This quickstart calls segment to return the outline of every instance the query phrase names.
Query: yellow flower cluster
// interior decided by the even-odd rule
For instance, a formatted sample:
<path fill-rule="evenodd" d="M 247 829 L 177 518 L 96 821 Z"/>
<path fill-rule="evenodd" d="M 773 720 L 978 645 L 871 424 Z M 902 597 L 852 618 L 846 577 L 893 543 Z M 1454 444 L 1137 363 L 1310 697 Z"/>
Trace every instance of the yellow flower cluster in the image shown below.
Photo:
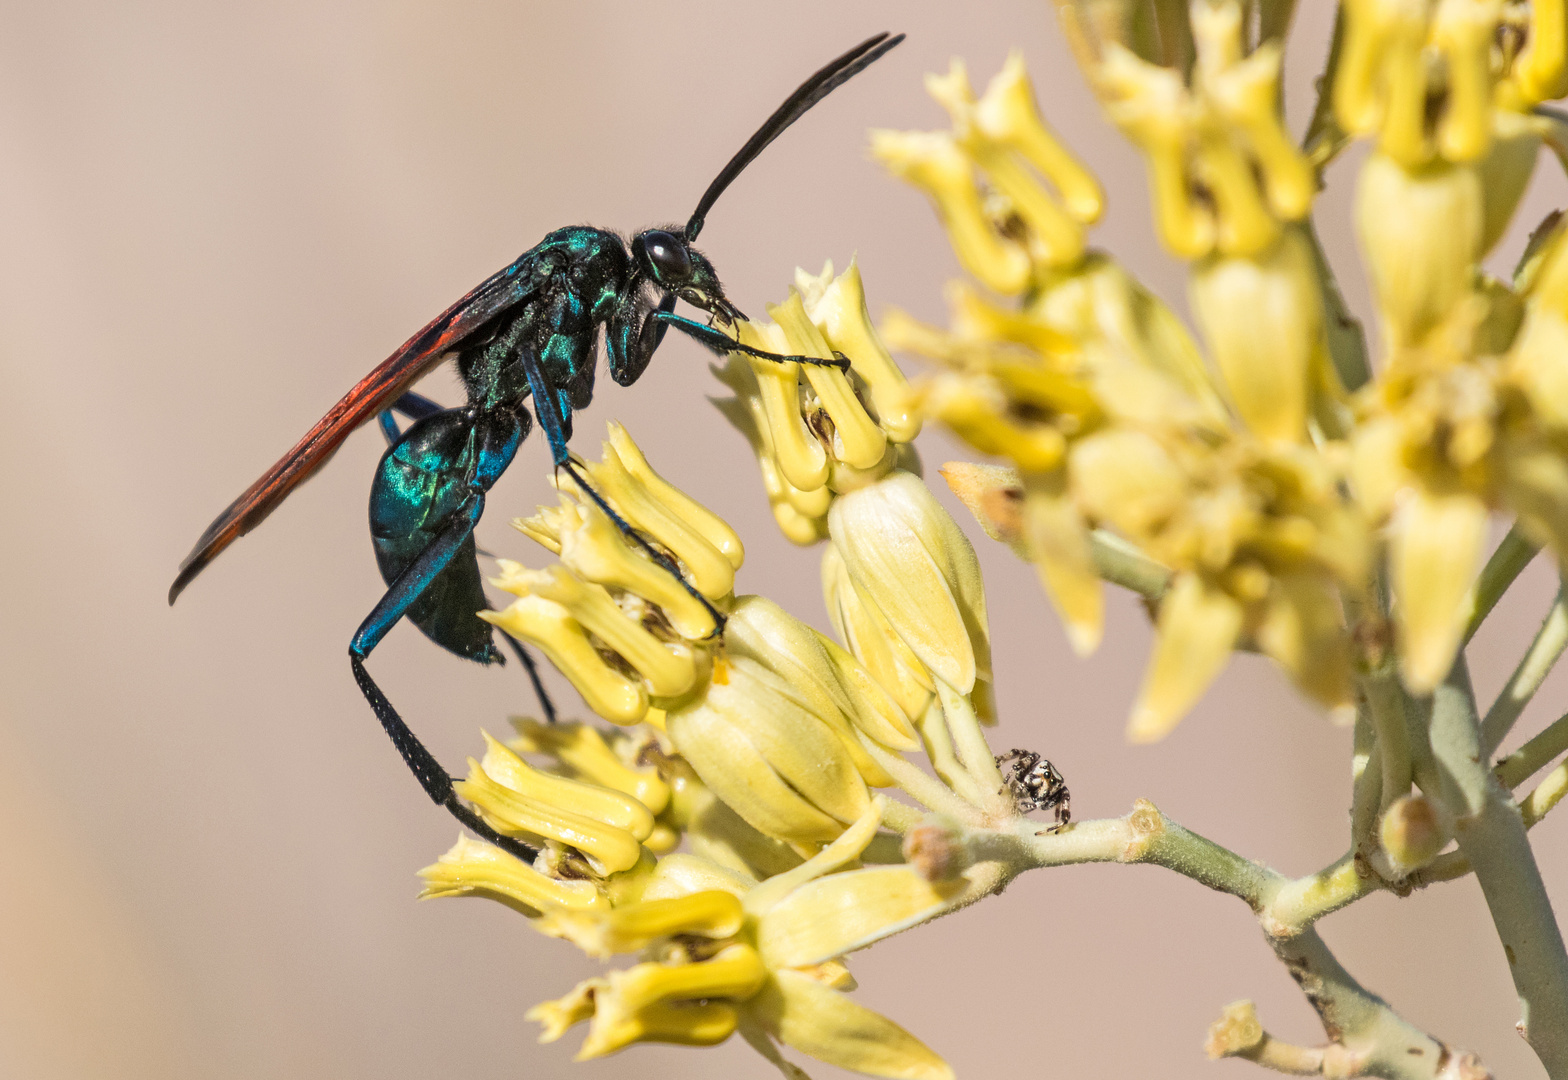
<path fill-rule="evenodd" d="M 1312 159 L 1289 139 L 1279 108 L 1280 39 L 1250 41 L 1244 6 L 1234 0 L 1196 0 L 1190 5 L 1191 63 L 1162 61 L 1129 22 L 1064 1 L 1064 20 L 1110 117 L 1145 154 L 1161 238 L 1191 265 L 1191 303 L 1204 348 L 1106 256 L 1061 239 L 1064 222 L 1090 223 L 1087 175 L 1043 128 L 1016 57 L 976 101 L 961 70 L 927 83 L 955 120 L 952 135 L 876 133 L 872 148 L 892 170 L 930 192 L 964 265 L 993 292 L 1023 295 L 1016 308 L 1000 308 L 968 286 L 954 285 L 952 330 L 941 331 L 895 313 L 883 325 L 891 343 L 934 358 L 944 370 L 914 386 L 915 401 L 978 450 L 1007 459 L 1017 474 L 949 468 L 949 481 L 988 527 L 1036 563 L 1080 653 L 1098 645 L 1104 614 L 1098 574 L 1107 545 L 1126 543 L 1168 572 L 1158 592 L 1158 643 L 1131 722 L 1134 738 L 1159 738 L 1192 705 L 1235 647 L 1254 647 L 1276 658 L 1306 692 L 1335 710 L 1350 704 L 1354 666 L 1382 658 L 1355 654 L 1352 620 L 1380 576 L 1392 585 L 1401 676 L 1414 693 L 1428 693 L 1446 674 L 1463 634 L 1491 510 L 1508 510 L 1535 541 L 1568 552 L 1568 461 L 1560 420 L 1568 411 L 1559 229 L 1543 230 L 1516 285 L 1486 279 L 1477 265 L 1510 221 L 1549 123 L 1531 107 L 1568 89 L 1563 3 L 1349 1 L 1329 101 L 1341 129 L 1379 141 L 1358 177 L 1357 223 L 1382 321 L 1383 374 L 1352 398 L 1339 375 L 1363 382 L 1362 360 L 1332 355 L 1322 259 L 1306 221 L 1317 185 Z M 1051 153 L 1023 154 L 1038 176 L 977 142 L 978 119 L 1007 113 L 1012 148 L 1049 145 Z"/>
<path fill-rule="evenodd" d="M 1345 48 L 1333 90 L 1334 113 L 1345 130 L 1378 138 L 1357 182 L 1356 223 L 1382 321 L 1385 369 L 1357 398 L 1353 473 L 1357 498 L 1373 522 L 1385 524 L 1403 678 L 1412 692 L 1427 693 L 1445 677 L 1464 635 L 1475 573 L 1484 552 L 1490 511 L 1507 510 L 1535 542 L 1567 553 L 1568 463 L 1559 420 L 1568 406 L 1568 362 L 1556 338 L 1564 287 L 1555 228 L 1543 229 L 1513 285 L 1485 277 L 1477 264 L 1504 233 L 1532 172 L 1546 122 L 1528 109 L 1568 90 L 1564 62 L 1568 39 L 1561 0 L 1532 3 L 1402 4 L 1366 0 L 1348 5 Z"/>
<path fill-rule="evenodd" d="M 542 1041 L 555 1041 L 581 1021 L 589 1023 L 579 1060 L 607 1055 L 640 1040 L 712 1046 L 740 1030 L 753 1045 L 787 1071 L 778 1042 L 830 1063 L 877 1076 L 943 1079 L 953 1075 L 937 1055 L 899 1026 L 843 996 L 855 985 L 841 957 L 954 907 L 969 885 L 960 877 L 931 882 L 909 865 L 862 867 L 859 861 L 878 834 L 885 799 L 866 800 L 862 812 L 837 838 L 806 861 L 767 847 L 767 839 L 713 810 L 714 800 L 652 728 L 640 739 L 627 732 L 609 741 L 590 725 L 523 722 L 511 747 L 486 736 L 488 750 L 458 789 L 495 829 L 543 847 L 534 867 L 488 844 L 464 838 L 422 874 L 426 897 L 487 895 L 525 913 L 541 933 L 569 940 L 597 959 L 638 952 L 643 962 L 581 983 L 565 996 L 526 1014 L 543 1025 Z M 695 851 L 656 858 L 655 847 L 668 852 L 688 828 Z M 545 755 L 551 762 L 544 770 L 528 763 L 519 751 Z M 655 759 L 657 768 L 632 764 Z"/>
<path fill-rule="evenodd" d="M 601 462 L 583 466 L 587 479 L 625 521 L 655 545 L 666 566 L 632 543 L 611 518 L 568 480 L 560 481 L 561 504 L 513 524 L 561 558 L 546 570 L 534 570 L 500 559 L 500 575 L 493 584 L 519 598 L 501 612 L 481 614 L 511 635 L 536 644 L 569 679 L 596 713 L 613 723 L 634 724 L 650 716 L 657 723 L 665 705 L 689 695 L 706 682 L 712 651 L 704 645 L 718 629 L 715 612 L 732 599 L 735 573 L 745 557 L 739 538 L 724 521 L 658 476 L 621 426 L 612 422 Z"/>
<path fill-rule="evenodd" d="M 833 495 L 869 484 L 899 464 L 910 464 L 922 419 L 911 409 L 903 376 L 870 321 L 859 268 L 853 259 L 847 271 L 835 277 L 831 260 L 815 278 L 799 269 L 788 301 L 766 307 L 772 323 L 738 322 L 737 335 L 745 345 L 778 353 L 824 358 L 847 357 L 851 366 L 847 372 L 831 367 L 781 363 L 736 353 L 716 373 L 736 395 L 717 404 L 731 422 L 745 434 L 757 456 L 770 505 L 783 534 L 795 544 L 810 545 L 827 534 L 826 514 Z"/>
<path fill-rule="evenodd" d="M 841 956 L 962 905 L 1000 884 L 995 875 L 971 880 L 964 858 L 900 857 L 895 836 L 879 830 L 887 814 L 907 829 L 920 814 L 872 790 L 914 784 L 923 800 L 978 823 L 1010 821 L 1017 813 L 981 733 L 974 703 L 990 668 L 988 636 L 978 563 L 962 533 L 918 478 L 889 464 L 823 507 L 830 544 L 825 589 L 847 648 L 808 627 L 765 597 L 733 595 L 741 544 L 724 522 L 658 477 L 624 429 L 612 424 L 601 462 L 580 464 L 611 512 L 565 481 L 559 505 L 515 524 L 561 559 L 542 571 L 503 561 L 496 584 L 518 596 L 509 608 L 486 617 L 542 649 L 612 729 L 521 720 L 510 744 L 485 735 L 486 752 L 456 789 L 490 827 L 540 851 L 532 866 L 492 845 L 463 839 L 424 874 L 427 896 L 482 895 L 520 909 L 541 932 L 568 939 L 596 957 L 638 952 L 642 960 L 533 1009 L 549 1041 L 586 1022 L 581 1058 L 607 1055 L 640 1040 L 710 1045 L 738 1032 L 792 1077 L 779 1044 L 879 1077 L 950 1077 L 943 1061 L 906 1031 L 843 996 L 853 985 Z M 946 787 L 901 756 L 923 748 Z M 610 514 L 633 524 L 649 549 L 628 542 Z M 799 395 L 792 421 L 821 403 Z"/>
<path fill-rule="evenodd" d="M 1275 657 L 1306 691 L 1333 709 L 1351 700 L 1351 653 L 1335 587 L 1363 589 L 1369 557 L 1368 529 L 1341 492 L 1342 462 L 1312 453 L 1309 438 L 1340 421 L 1342 393 L 1330 363 L 1311 241 L 1297 224 L 1309 207 L 1316 180 L 1277 117 L 1280 48 L 1270 42 L 1244 55 L 1239 5 L 1199 3 L 1192 10 L 1197 59 L 1187 80 L 1111 41 L 1102 44 L 1094 75 L 1113 119 L 1146 151 L 1161 233 L 1172 248 L 1194 260 L 1193 303 L 1215 371 L 1175 316 L 1104 255 L 1088 250 L 1080 234 L 1093 215 L 1073 212 L 1068 193 L 1084 189 L 1086 174 L 1042 127 L 1016 56 L 976 100 L 960 68 L 927 84 L 954 118 L 954 136 L 875 134 L 872 148 L 892 169 L 930 192 L 967 267 L 1023 253 L 1029 262 L 1023 301 L 1014 311 L 998 307 L 965 286 L 953 289 L 953 330 L 942 332 L 895 313 L 883 326 L 891 342 L 940 360 L 945 370 L 915 387 L 916 401 L 977 449 L 1010 460 L 1018 478 L 952 473 L 955 488 L 970 506 L 1002 513 L 1011 538 L 1037 565 L 1077 650 L 1088 653 L 1100 643 L 1104 608 L 1092 530 L 1106 527 L 1175 573 L 1159 613 L 1159 641 L 1131 721 L 1134 738 L 1158 738 L 1189 709 L 1237 645 L 1250 644 Z M 1020 145 L 1051 144 L 1053 154 L 1031 156 L 1038 178 L 1013 167 L 995 174 L 996 154 L 970 152 L 975 116 L 1011 115 L 1011 131 L 1034 130 Z M 1016 206 L 1052 201 L 1081 231 L 1075 245 L 1042 241 L 1040 215 L 1022 216 Z M 921 156 L 939 145 L 968 153 L 961 169 L 924 168 Z M 958 228 L 949 206 L 980 207 L 981 217 Z M 994 270 L 975 274 L 995 291 L 1011 292 Z M 998 506 L 997 491 L 1017 490 L 1017 506 Z M 989 257 L 977 233 L 994 240 Z"/>

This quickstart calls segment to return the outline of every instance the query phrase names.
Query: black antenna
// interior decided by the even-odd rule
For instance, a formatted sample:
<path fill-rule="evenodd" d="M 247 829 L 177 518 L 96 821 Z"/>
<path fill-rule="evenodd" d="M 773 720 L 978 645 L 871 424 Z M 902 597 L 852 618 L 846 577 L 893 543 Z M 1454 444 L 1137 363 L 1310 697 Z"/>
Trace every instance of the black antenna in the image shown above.
<path fill-rule="evenodd" d="M 765 122 L 716 177 L 703 195 L 684 230 L 684 237 L 689 242 L 695 240 L 705 223 L 706 214 L 730 183 L 780 134 L 832 91 L 856 75 L 904 40 L 905 34 L 890 36 L 884 32 L 868 39 L 829 63 L 804 81 Z"/>

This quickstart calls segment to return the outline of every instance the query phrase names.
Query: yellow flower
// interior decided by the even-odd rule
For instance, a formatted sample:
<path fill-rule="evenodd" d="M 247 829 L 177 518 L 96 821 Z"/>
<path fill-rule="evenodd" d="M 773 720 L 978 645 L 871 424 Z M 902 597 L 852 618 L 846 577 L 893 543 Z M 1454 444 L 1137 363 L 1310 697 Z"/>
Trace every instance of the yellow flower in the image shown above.
<path fill-rule="evenodd" d="M 866 484 L 890 469 L 909 452 L 906 445 L 920 432 L 920 416 L 912 410 L 906 382 L 871 323 L 858 267 L 852 259 L 849 269 L 835 278 L 830 261 L 816 277 L 799 270 L 788 301 L 767 307 L 773 322 L 737 324 L 742 343 L 771 352 L 831 359 L 836 355 L 850 359 L 848 373 L 829 366 L 783 364 L 735 353 L 716 372 L 735 396 L 717 403 L 728 419 L 745 434 L 758 458 L 769 502 L 782 532 L 795 543 L 812 544 L 825 535 L 824 517 L 834 493 Z"/>
<path fill-rule="evenodd" d="M 1192 27 L 1198 56 L 1188 86 L 1178 72 L 1148 63 L 1116 42 L 1106 43 L 1095 75 L 1106 99 L 1109 116 L 1145 152 L 1162 240 L 1179 256 L 1192 259 L 1216 252 L 1228 256 L 1258 256 L 1276 242 L 1282 223 L 1301 219 L 1308 211 L 1316 185 L 1311 169 L 1285 129 L 1278 110 L 1282 50 L 1277 42 L 1266 42 L 1242 56 L 1242 6 L 1232 0 L 1213 0 L 1192 4 Z"/>
<path fill-rule="evenodd" d="M 758 831 L 797 844 L 830 841 L 866 810 L 870 797 L 853 757 L 838 732 L 800 703 L 790 683 L 748 657 L 728 660 L 726 682 L 711 682 L 699 697 L 668 713 L 665 724 L 676 749 L 714 793 Z"/>
<path fill-rule="evenodd" d="M 561 563 L 538 571 L 509 560 L 497 560 L 501 572 L 493 584 L 519 598 L 502 611 L 480 613 L 509 634 L 535 644 L 569 678 L 596 714 L 617 724 L 632 725 L 649 716 L 650 706 L 662 707 L 698 690 L 712 661 L 705 644 L 717 628 L 711 603 L 727 604 L 744 553 L 740 540 L 726 523 L 655 474 L 623 427 L 612 423 L 600 464 L 583 466 L 589 482 L 670 564 L 661 566 L 569 481 L 562 482 L 560 505 L 515 523 L 519 529 L 561 557 Z"/>
<path fill-rule="evenodd" d="M 1353 135 L 1377 134 L 1379 151 L 1409 169 L 1441 160 L 1458 164 L 1482 159 L 1496 138 L 1517 129 L 1509 121 L 1540 102 L 1566 93 L 1564 8 L 1561 0 L 1540 0 L 1529 5 L 1509 5 L 1500 0 L 1443 0 L 1437 3 L 1409 3 L 1402 0 L 1350 0 L 1344 5 L 1346 32 L 1333 93 L 1334 111 L 1341 127 Z M 1527 42 L 1523 51 L 1499 47 L 1499 41 L 1516 33 Z M 1517 26 L 1518 12 L 1506 10 L 1523 6 L 1528 11 L 1526 23 Z"/>
<path fill-rule="evenodd" d="M 919 478 L 899 470 L 876 483 L 836 499 L 829 511 L 832 540 L 857 591 L 877 608 L 897 636 L 934 676 L 961 693 L 970 694 L 977 678 L 990 679 L 989 631 L 978 561 L 966 537 Z"/>
<path fill-rule="evenodd" d="M 1111 430 L 1085 439 L 1076 447 L 1070 469 L 1073 497 L 1091 520 L 1110 526 L 1178 575 L 1160 605 L 1156 649 L 1131 721 L 1133 737 L 1145 741 L 1163 736 L 1195 702 L 1245 634 L 1286 669 L 1303 689 L 1330 708 L 1344 708 L 1350 701 L 1350 651 L 1334 585 L 1359 593 L 1365 585 L 1371 551 L 1365 521 L 1340 492 L 1337 473 L 1318 455 L 1300 446 L 1271 447 L 1240 438 L 1217 447 L 1177 432 Z"/>
<path fill-rule="evenodd" d="M 513 721 L 519 736 L 510 746 L 516 751 L 549 754 L 577 778 L 630 795 L 656 816 L 664 811 L 671 798 L 670 786 L 655 771 L 632 767 L 616 753 L 598 730 L 581 722 L 542 723 L 529 719 Z"/>
<path fill-rule="evenodd" d="M 1269 442 L 1297 442 L 1306 439 L 1312 383 L 1319 372 L 1330 372 L 1319 287 L 1308 242 L 1297 228 L 1286 229 L 1269 248 L 1252 257 L 1212 256 L 1194 267 L 1191 283 L 1193 307 L 1238 414 L 1256 436 Z"/>
<path fill-rule="evenodd" d="M 571 909 L 606 909 L 610 903 L 593 881 L 584 879 L 560 880 L 533 869 L 512 855 L 491 845 L 460 836 L 456 844 L 434 864 L 419 871 L 426 883 L 420 898 L 472 895 L 489 897 L 516 907 L 531 915 L 556 908 Z"/>
<path fill-rule="evenodd" d="M 595 874 L 605 876 L 634 868 L 642 858 L 640 841 L 652 832 L 653 816 L 643 805 L 619 792 L 538 772 L 486 733 L 488 748 L 483 764 L 470 759 L 470 776 L 455 785 L 458 794 L 474 805 L 489 824 L 504 835 L 546 840 L 570 847 L 582 854 Z"/>
<path fill-rule="evenodd" d="M 1568 550 L 1568 394 L 1567 325 L 1561 316 L 1568 291 L 1560 238 L 1549 235 L 1522 281 L 1523 297 L 1494 281 L 1466 292 L 1417 345 L 1397 352 L 1380 379 L 1359 396 L 1352 470 L 1357 496 L 1374 520 L 1387 523 L 1391 580 L 1404 682 L 1415 693 L 1427 693 L 1445 677 L 1459 648 L 1470 608 L 1469 594 L 1485 550 L 1489 516 L 1496 508 L 1512 511 L 1526 534 L 1560 554 Z"/>
<path fill-rule="evenodd" d="M 1480 173 L 1471 165 L 1441 165 L 1411 173 L 1390 158 L 1375 154 L 1366 160 L 1357 182 L 1356 221 L 1362 248 L 1367 260 L 1390 351 L 1418 344 L 1468 295 L 1482 249 L 1484 215 Z"/>
<path fill-rule="evenodd" d="M 543 1025 L 542 1041 L 554 1041 L 579 1022 L 589 1026 L 578 1060 L 610 1054 L 640 1040 L 712 1045 L 740 1028 L 760 1051 L 787 1070 L 775 1042 L 794 1047 L 825 1062 L 876 1076 L 944 1080 L 953 1073 L 936 1054 L 900 1027 L 844 996 L 855 985 L 839 957 L 962 904 L 968 883 L 960 879 L 934 886 L 906 866 L 847 870 L 876 834 L 884 804 L 878 799 L 840 837 L 808 861 L 759 885 L 732 877 L 692 856 L 668 856 L 646 890 L 660 896 L 596 911 L 553 910 L 534 924 L 543 932 L 571 940 L 593 956 L 640 951 L 645 961 L 583 982 L 560 999 L 539 1005 L 526 1014 Z"/>

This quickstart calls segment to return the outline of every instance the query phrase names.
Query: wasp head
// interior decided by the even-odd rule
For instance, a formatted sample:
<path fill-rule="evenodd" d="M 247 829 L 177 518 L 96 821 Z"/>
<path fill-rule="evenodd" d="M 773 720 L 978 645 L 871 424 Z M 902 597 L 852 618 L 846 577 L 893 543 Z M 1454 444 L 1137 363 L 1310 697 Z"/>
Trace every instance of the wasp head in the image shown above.
<path fill-rule="evenodd" d="M 718 317 L 726 323 L 733 323 L 746 318 L 723 294 L 722 286 L 712 265 L 703 255 L 692 247 L 678 229 L 650 229 L 635 235 L 631 244 L 633 255 L 640 270 L 656 287 Z"/>

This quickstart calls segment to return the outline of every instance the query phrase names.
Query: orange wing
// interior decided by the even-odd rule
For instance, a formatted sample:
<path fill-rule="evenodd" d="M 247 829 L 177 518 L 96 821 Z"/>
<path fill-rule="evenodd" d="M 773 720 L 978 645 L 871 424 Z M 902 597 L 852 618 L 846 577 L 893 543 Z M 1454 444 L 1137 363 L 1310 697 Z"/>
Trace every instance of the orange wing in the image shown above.
<path fill-rule="evenodd" d="M 193 579 L 236 539 L 258 526 L 294 489 L 327 462 L 351 432 L 381 412 L 454 350 L 504 311 L 526 300 L 537 287 L 532 265 L 535 248 L 481 284 L 424 327 L 358 383 L 283 457 L 234 501 L 207 528 L 183 562 L 169 592 L 170 605 Z"/>

